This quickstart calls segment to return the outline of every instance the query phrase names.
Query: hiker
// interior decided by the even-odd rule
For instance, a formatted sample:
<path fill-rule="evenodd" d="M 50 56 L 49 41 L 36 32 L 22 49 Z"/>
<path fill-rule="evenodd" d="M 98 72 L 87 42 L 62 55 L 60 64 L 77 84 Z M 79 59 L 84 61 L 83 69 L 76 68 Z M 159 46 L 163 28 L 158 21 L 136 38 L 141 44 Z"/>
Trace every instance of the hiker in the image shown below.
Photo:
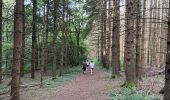
<path fill-rule="evenodd" d="M 82 66 L 83 74 L 85 73 L 87 65 L 86 62 L 83 62 Z"/>
<path fill-rule="evenodd" d="M 92 62 L 91 60 L 90 65 L 91 71 L 90 69 L 91 74 L 93 74 L 94 66 L 95 66 L 93 60 Z"/>
<path fill-rule="evenodd" d="M 90 65 L 90 63 L 87 59 L 86 64 L 86 69 L 87 71 Z"/>

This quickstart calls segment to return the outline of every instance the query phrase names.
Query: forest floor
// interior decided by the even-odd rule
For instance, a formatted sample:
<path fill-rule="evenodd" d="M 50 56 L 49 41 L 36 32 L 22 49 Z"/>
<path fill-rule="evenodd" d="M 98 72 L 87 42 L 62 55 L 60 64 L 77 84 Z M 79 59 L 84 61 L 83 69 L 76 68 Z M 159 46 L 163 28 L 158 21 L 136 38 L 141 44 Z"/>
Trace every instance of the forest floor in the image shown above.
<path fill-rule="evenodd" d="M 51 80 L 51 75 L 45 75 L 44 78 L 43 86 L 41 89 L 39 85 L 40 79 L 38 75 L 40 75 L 40 73 L 36 73 L 36 79 L 33 80 L 29 78 L 31 77 L 26 75 L 22 81 L 23 83 L 20 85 L 24 86 L 20 91 L 21 96 L 21 100 L 111 100 L 111 98 L 113 98 L 111 95 L 121 96 L 121 98 L 124 96 L 129 96 L 128 93 L 124 95 L 124 93 L 122 96 L 122 89 L 124 92 L 124 88 L 120 87 L 124 82 L 125 78 L 124 75 L 119 79 L 113 79 L 115 80 L 110 79 L 111 73 L 97 68 L 92 76 L 89 72 L 89 70 L 84 74 L 80 73 L 82 68 L 78 68 L 74 69 L 74 68 L 70 70 L 72 71 L 68 71 L 62 76 L 64 77 L 58 77 L 55 81 Z M 160 74 L 161 75 L 154 75 L 151 73 L 158 73 L 160 72 L 155 72 L 159 70 L 160 69 L 149 70 L 148 68 L 146 72 L 146 77 L 139 83 L 140 85 L 140 90 L 144 91 L 147 95 L 154 94 L 150 96 L 159 96 L 159 98 L 160 98 L 164 97 L 162 95 L 158 93 L 164 85 L 164 75 Z M 0 95 L 0 100 L 7 100 L 10 92 L 7 90 L 10 90 L 10 86 L 7 86 L 11 78 L 7 78 L 0 87 L 0 93 L 3 93 L 4 90 L 8 92 L 7 94 Z M 113 100 L 132 100 L 130 99 L 112 99 Z M 161 99 L 145 99 L 148 100 L 159 100 Z M 144 99 L 132 99 L 134 100 L 146 100 Z M 136 95 L 139 96 L 141 95 Z M 120 97 L 115 97 L 118 98 Z"/>
<path fill-rule="evenodd" d="M 108 92 L 113 86 L 113 84 L 115 88 L 116 87 L 120 84 L 120 81 L 112 81 L 109 78 L 109 74 L 105 72 L 99 71 L 95 71 L 94 74 L 91 75 L 89 72 L 87 72 L 84 74 L 79 75 L 73 79 L 70 83 L 63 87 L 55 91 L 52 96 L 46 99 L 47 100 L 109 100 Z M 112 83 L 114 82 L 114 84 Z"/>
<path fill-rule="evenodd" d="M 46 98 L 45 100 L 162 100 L 163 96 L 164 95 L 159 94 L 159 91 L 163 88 L 164 84 L 164 75 L 153 75 L 152 73 L 156 74 L 157 73 L 158 74 L 160 70 L 156 68 L 155 70 L 154 68 L 151 70 L 146 71 L 146 76 L 143 80 L 139 82 L 139 90 L 131 91 L 125 89 L 125 88 L 119 86 L 122 85 L 124 83 L 125 77 L 121 77 L 120 79 L 113 79 L 115 80 L 110 79 L 111 73 L 102 70 L 98 70 L 94 72 L 96 73 L 92 75 L 88 72 L 84 75 L 83 74 L 79 75 L 67 85 L 55 91 L 51 96 Z M 111 96 L 113 92 L 114 91 L 118 92 L 116 95 L 122 96 L 120 98 L 118 97 L 114 98 Z M 128 92 L 126 94 L 122 94 L 124 93 L 122 91 Z M 139 97 L 138 99 L 138 96 L 141 96 L 141 98 Z"/>

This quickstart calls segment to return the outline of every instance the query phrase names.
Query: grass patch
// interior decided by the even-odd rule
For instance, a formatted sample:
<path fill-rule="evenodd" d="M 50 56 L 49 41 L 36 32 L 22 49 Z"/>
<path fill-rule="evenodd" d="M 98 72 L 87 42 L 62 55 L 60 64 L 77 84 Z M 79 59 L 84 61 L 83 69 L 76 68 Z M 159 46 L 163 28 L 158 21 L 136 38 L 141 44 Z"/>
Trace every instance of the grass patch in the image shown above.
<path fill-rule="evenodd" d="M 50 88 L 58 86 L 62 86 L 66 84 L 68 82 L 72 80 L 75 76 L 81 72 L 81 68 L 79 67 L 72 67 L 74 68 L 69 68 L 64 70 L 63 75 L 62 77 L 57 77 L 57 79 L 56 80 L 52 80 L 52 78 L 44 80 L 43 83 L 44 87 L 49 87 Z"/>
<path fill-rule="evenodd" d="M 145 91 L 132 89 L 124 88 L 120 90 L 115 90 L 110 93 L 111 99 L 112 100 L 161 100 L 160 97 L 152 94 L 147 94 L 147 92 Z"/>
<path fill-rule="evenodd" d="M 124 88 L 135 89 L 136 89 L 136 84 L 132 81 L 127 81 L 126 83 L 122 85 Z"/>

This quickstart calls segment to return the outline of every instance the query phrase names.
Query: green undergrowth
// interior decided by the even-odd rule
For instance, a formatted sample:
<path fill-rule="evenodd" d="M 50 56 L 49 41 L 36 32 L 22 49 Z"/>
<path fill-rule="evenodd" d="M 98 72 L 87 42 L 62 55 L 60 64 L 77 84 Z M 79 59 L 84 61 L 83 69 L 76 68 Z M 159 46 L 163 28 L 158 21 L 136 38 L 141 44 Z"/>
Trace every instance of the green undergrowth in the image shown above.
<path fill-rule="evenodd" d="M 43 83 L 43 87 L 50 87 L 48 88 L 52 87 L 51 88 L 53 87 L 66 85 L 65 84 L 70 81 L 77 75 L 81 72 L 81 68 L 79 67 L 72 67 L 74 68 L 69 68 L 65 70 L 64 69 L 63 76 L 61 77 L 57 77 L 57 79 L 53 80 L 52 79 L 52 78 L 44 80 Z"/>
<path fill-rule="evenodd" d="M 122 85 L 122 87 L 132 89 L 136 89 L 136 84 L 134 82 L 130 81 L 126 82 L 126 83 Z"/>
<path fill-rule="evenodd" d="M 159 96 L 152 94 L 147 94 L 147 92 L 145 91 L 133 89 L 125 88 L 124 88 L 120 90 L 115 90 L 111 91 L 110 96 L 111 96 L 111 100 L 161 100 Z"/>

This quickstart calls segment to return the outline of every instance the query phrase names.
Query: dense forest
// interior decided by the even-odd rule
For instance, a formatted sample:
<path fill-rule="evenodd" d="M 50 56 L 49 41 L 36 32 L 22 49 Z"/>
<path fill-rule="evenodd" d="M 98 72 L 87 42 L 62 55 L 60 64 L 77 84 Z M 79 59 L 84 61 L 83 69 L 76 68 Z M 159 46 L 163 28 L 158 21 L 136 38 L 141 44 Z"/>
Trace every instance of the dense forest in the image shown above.
<path fill-rule="evenodd" d="M 98 76 L 99 73 L 108 73 L 109 81 L 113 81 L 109 84 L 115 84 L 119 79 L 123 82 L 116 87 L 121 87 L 128 89 L 137 91 L 141 90 L 142 84 L 147 78 L 153 78 L 146 93 L 148 95 L 153 94 L 160 95 L 160 99 L 140 99 L 137 97 L 133 97 L 134 100 L 170 100 L 170 21 L 170 0 L 0 0 L 0 99 L 4 100 L 8 99 L 13 100 L 42 100 L 33 98 L 29 99 L 27 98 L 23 99 L 23 95 L 28 92 L 24 88 L 38 87 L 42 89 L 51 87 L 51 84 L 57 84 L 58 80 L 63 81 L 67 75 L 71 76 L 70 70 L 80 78 L 87 77 L 86 80 L 82 79 L 81 81 L 88 81 L 87 78 L 91 77 L 87 73 L 83 76 L 80 75 L 82 63 L 87 60 L 91 60 L 95 62 L 95 67 L 103 67 L 101 68 L 96 68 L 93 77 L 95 79 L 102 80 Z M 161 94 L 153 92 L 156 82 L 160 77 L 163 79 L 163 85 L 159 91 Z M 116 95 L 112 95 L 112 100 L 132 100 L 132 99 L 121 99 L 119 98 L 115 99 Z M 104 99 L 95 97 L 92 99 L 87 98 L 86 100 L 106 100 Z M 74 96 L 71 100 L 84 100 L 82 99 L 74 99 Z M 96 90 L 98 85 L 96 81 Z M 94 82 L 89 81 L 89 84 Z M 51 99 L 61 100 L 56 98 Z M 77 82 L 75 85 L 79 86 Z M 89 92 L 92 87 L 87 91 Z M 22 91 L 26 91 L 23 94 Z M 80 94 L 83 91 L 79 91 Z"/>

